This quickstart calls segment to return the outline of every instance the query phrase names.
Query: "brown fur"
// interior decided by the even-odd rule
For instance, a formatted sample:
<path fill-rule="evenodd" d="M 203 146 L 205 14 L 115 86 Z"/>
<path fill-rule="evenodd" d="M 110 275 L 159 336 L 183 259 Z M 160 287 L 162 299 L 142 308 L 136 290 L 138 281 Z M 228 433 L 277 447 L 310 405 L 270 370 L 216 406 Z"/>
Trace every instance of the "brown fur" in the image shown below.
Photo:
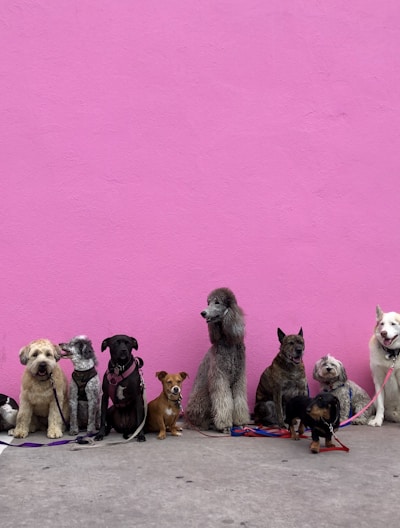
<path fill-rule="evenodd" d="M 270 366 L 266 368 L 260 378 L 256 393 L 256 403 L 254 411 L 254 422 L 266 425 L 277 425 L 283 429 L 285 426 L 285 408 L 287 401 L 298 395 L 307 395 L 308 388 L 304 365 L 302 358 L 305 346 L 302 329 L 296 334 L 285 335 L 279 327 L 277 331 L 280 344 L 280 349 Z"/>
<path fill-rule="evenodd" d="M 9 431 L 9 434 L 17 438 L 26 438 L 30 432 L 34 432 L 39 429 L 47 429 L 47 438 L 59 438 L 63 436 L 64 424 L 58 408 L 53 390 L 53 383 L 65 420 L 68 420 L 69 415 L 67 378 L 57 363 L 61 357 L 61 349 L 47 339 L 39 339 L 22 348 L 19 354 L 21 364 L 26 365 L 21 384 L 20 404 L 15 429 Z"/>
<path fill-rule="evenodd" d="M 163 387 L 161 394 L 156 398 L 149 402 L 146 424 L 145 428 L 147 432 L 158 432 L 158 439 L 162 440 L 166 438 L 167 428 L 173 436 L 180 436 L 182 429 L 177 427 L 176 424 L 180 411 L 181 407 L 180 403 L 182 398 L 181 391 L 182 382 L 189 376 L 186 372 L 182 372 L 174 374 L 170 374 L 164 371 L 160 371 L 155 374 L 161 382 Z"/>

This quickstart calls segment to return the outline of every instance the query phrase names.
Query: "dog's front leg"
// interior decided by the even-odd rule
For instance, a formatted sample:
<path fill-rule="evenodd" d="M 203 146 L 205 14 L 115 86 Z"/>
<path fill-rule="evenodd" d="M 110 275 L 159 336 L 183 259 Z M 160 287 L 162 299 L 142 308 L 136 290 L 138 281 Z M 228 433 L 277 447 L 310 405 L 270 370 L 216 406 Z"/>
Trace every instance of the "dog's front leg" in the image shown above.
<path fill-rule="evenodd" d="M 88 406 L 88 414 L 87 433 L 94 433 L 97 429 L 97 420 L 99 412 L 99 399 L 98 397 L 99 393 L 99 389 L 98 384 L 95 378 L 92 378 L 87 384 L 85 390 L 87 398 Z"/>
<path fill-rule="evenodd" d="M 286 427 L 283 416 L 282 396 L 282 392 L 280 387 L 279 387 L 275 389 L 274 394 L 274 399 L 273 399 L 275 404 L 278 421 L 278 424 L 280 428 L 285 429 Z"/>
<path fill-rule="evenodd" d="M 312 441 L 310 445 L 310 449 L 311 453 L 317 454 L 320 450 L 320 444 L 319 437 L 318 433 L 314 430 L 311 431 Z"/>
<path fill-rule="evenodd" d="M 101 403 L 101 410 L 100 427 L 98 432 L 95 437 L 95 440 L 99 441 L 103 440 L 103 439 L 106 434 L 106 424 L 108 405 L 108 398 L 109 400 L 108 391 L 105 391 L 104 384 L 103 386 L 103 393 Z"/>
<path fill-rule="evenodd" d="M 144 402 L 142 394 L 138 394 L 137 398 L 136 399 L 136 419 L 137 427 L 138 427 L 142 424 L 143 424 L 145 414 L 144 413 Z M 146 441 L 146 438 L 144 432 L 143 433 L 144 429 L 143 426 L 137 436 L 137 440 L 138 442 L 142 442 Z M 165 429 L 165 424 L 164 427 Z"/>
<path fill-rule="evenodd" d="M 63 431 L 62 429 L 63 423 L 61 415 L 55 399 L 50 403 L 49 409 L 48 420 L 47 437 L 52 439 L 61 438 L 63 435 Z M 63 407 L 63 402 L 64 404 L 63 398 L 59 393 L 58 395 L 59 403 L 61 410 Z"/>
<path fill-rule="evenodd" d="M 8 434 L 17 438 L 26 438 L 30 432 L 34 432 L 35 431 L 30 431 L 30 427 L 32 419 L 32 408 L 30 403 L 22 396 L 17 416 L 16 423 L 16 428 L 8 430 Z"/>
<path fill-rule="evenodd" d="M 69 433 L 71 436 L 75 436 L 79 434 L 78 419 L 78 388 L 75 382 L 73 380 L 70 385 L 69 404 L 70 402 L 70 428 Z"/>
<path fill-rule="evenodd" d="M 249 414 L 247 398 L 247 392 L 245 374 L 243 373 L 240 377 L 238 381 L 234 384 L 232 388 L 233 402 L 233 425 L 241 426 L 245 425 L 249 423 Z"/>
<path fill-rule="evenodd" d="M 229 382 L 225 377 L 221 376 L 209 380 L 210 386 L 209 388 L 211 401 L 213 421 L 216 429 L 221 432 L 228 433 L 233 425 L 233 398 Z"/>
<path fill-rule="evenodd" d="M 382 390 L 378 396 L 376 402 L 376 413 L 374 417 L 370 418 L 367 425 L 374 426 L 381 426 L 383 422 L 384 418 L 384 391 Z M 381 389 L 382 383 L 383 385 L 384 378 L 380 376 L 374 376 L 375 393 L 378 393 Z"/>

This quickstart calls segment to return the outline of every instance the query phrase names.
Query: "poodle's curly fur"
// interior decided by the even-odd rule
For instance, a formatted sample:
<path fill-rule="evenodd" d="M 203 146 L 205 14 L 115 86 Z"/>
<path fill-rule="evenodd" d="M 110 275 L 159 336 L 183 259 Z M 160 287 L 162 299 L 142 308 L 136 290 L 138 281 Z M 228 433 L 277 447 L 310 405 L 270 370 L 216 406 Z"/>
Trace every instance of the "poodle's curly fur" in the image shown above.
<path fill-rule="evenodd" d="M 244 337 L 245 327 L 243 311 L 238 305 L 235 296 L 229 288 L 219 288 L 212 291 L 208 297 L 208 307 L 201 314 L 207 322 L 210 340 L 212 345 L 204 357 L 199 367 L 186 408 L 186 421 L 189 426 L 206 430 L 213 426 L 217 431 L 228 432 L 233 425 L 241 426 L 249 422 L 249 413 L 247 399 L 247 392 Z"/>
<path fill-rule="evenodd" d="M 320 390 L 326 392 L 330 392 L 336 396 L 340 402 L 340 421 L 343 422 L 356 414 L 364 408 L 369 402 L 370 398 L 367 392 L 361 387 L 354 382 L 348 379 L 347 374 L 342 362 L 330 355 L 326 355 L 315 363 L 313 371 L 313 378 L 320 383 Z M 356 424 L 366 424 L 374 410 L 372 405 L 362 414 L 351 423 Z"/>

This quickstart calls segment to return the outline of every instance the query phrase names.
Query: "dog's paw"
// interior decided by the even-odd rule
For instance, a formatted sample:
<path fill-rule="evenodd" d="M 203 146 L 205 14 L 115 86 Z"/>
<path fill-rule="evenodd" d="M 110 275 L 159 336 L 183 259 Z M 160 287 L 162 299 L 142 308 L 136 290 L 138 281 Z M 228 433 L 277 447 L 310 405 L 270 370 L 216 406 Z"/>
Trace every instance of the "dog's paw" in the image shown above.
<path fill-rule="evenodd" d="M 369 426 L 378 427 L 382 426 L 383 420 L 376 417 L 372 417 L 368 422 L 368 424 Z"/>
<path fill-rule="evenodd" d="M 11 434 L 11 431 L 12 431 L 12 436 L 14 436 L 14 438 L 26 438 L 28 435 L 28 431 L 23 429 L 15 428 L 9 431 L 8 434 Z"/>
<path fill-rule="evenodd" d="M 79 434 L 79 430 L 77 429 L 70 429 L 69 431 L 69 435 L 72 436 L 77 436 Z"/>
<path fill-rule="evenodd" d="M 145 442 L 146 440 L 146 438 L 144 434 L 142 433 L 140 433 L 137 438 L 137 441 L 140 442 Z"/>
<path fill-rule="evenodd" d="M 166 436 L 166 432 L 160 432 L 157 437 L 159 440 L 163 440 L 165 439 L 167 435 Z"/>
<path fill-rule="evenodd" d="M 49 428 L 47 432 L 47 437 L 51 439 L 55 439 L 63 437 L 63 433 L 61 429 L 57 428 Z"/>
<path fill-rule="evenodd" d="M 311 453 L 316 454 L 320 452 L 320 443 L 318 442 L 313 441 L 310 445 L 310 449 Z"/>

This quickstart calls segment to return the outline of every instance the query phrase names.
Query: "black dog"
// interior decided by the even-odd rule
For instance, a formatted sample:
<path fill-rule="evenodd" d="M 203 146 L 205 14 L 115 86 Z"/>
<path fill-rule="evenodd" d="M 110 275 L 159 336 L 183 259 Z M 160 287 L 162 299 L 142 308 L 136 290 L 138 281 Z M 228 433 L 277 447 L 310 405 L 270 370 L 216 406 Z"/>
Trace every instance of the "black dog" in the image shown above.
<path fill-rule="evenodd" d="M 311 453 L 318 453 L 320 449 L 319 437 L 325 438 L 325 447 L 333 447 L 332 436 L 334 431 L 338 429 L 340 421 L 340 404 L 338 398 L 331 394 L 325 392 L 319 394 L 314 398 L 310 398 L 306 396 L 297 396 L 293 398 L 287 403 L 286 410 L 286 420 L 289 426 L 289 430 L 293 439 L 298 440 L 300 435 L 304 433 L 304 428 L 307 427 L 311 429 L 312 442 L 310 446 Z M 297 419 L 300 419 L 300 423 L 297 434 L 295 431 L 295 426 Z"/>
<path fill-rule="evenodd" d="M 4 394 L 0 394 L 0 431 L 7 431 L 12 428 L 16 426 L 16 418 L 18 411 L 19 407 L 16 401 L 12 398 Z"/>
<path fill-rule="evenodd" d="M 124 439 L 129 438 L 144 422 L 145 415 L 143 393 L 143 382 L 139 370 L 143 365 L 143 359 L 133 356 L 132 349 L 138 350 L 138 344 L 135 338 L 124 335 L 115 335 L 104 340 L 101 346 L 102 351 L 109 347 L 111 358 L 108 364 L 108 368 L 103 377 L 101 409 L 101 420 L 99 432 L 95 437 L 96 440 L 101 440 L 114 428 L 116 432 L 121 433 Z M 138 442 L 146 440 L 141 428 L 137 436 Z M 109 397 L 114 405 L 108 408 Z"/>

